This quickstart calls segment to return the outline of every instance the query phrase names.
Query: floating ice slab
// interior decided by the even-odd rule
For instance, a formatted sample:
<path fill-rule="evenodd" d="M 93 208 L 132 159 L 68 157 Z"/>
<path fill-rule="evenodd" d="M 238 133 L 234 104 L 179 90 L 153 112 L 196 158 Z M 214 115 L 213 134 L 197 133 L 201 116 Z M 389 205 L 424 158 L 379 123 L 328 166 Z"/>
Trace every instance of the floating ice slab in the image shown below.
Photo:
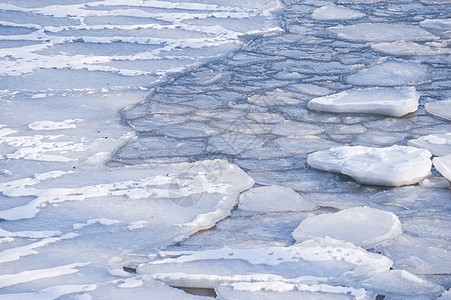
<path fill-rule="evenodd" d="M 360 288 L 361 289 L 339 286 L 333 286 L 325 284 L 304 284 L 286 283 L 282 281 L 272 281 L 268 282 L 240 282 L 229 285 L 218 285 L 215 289 L 219 299 L 232 299 L 265 300 L 296 300 L 300 299 L 315 300 L 321 300 L 328 299 L 332 300 L 371 299 L 373 295 Z"/>
<path fill-rule="evenodd" d="M 318 20 L 349 20 L 362 18 L 366 15 L 356 10 L 341 6 L 337 6 L 332 4 L 315 9 L 312 14 L 312 18 Z"/>
<path fill-rule="evenodd" d="M 336 213 L 318 215 L 304 219 L 292 234 L 296 241 L 304 241 L 316 237 L 330 236 L 335 239 L 344 240 L 365 248 L 371 248 L 381 244 L 388 243 L 402 233 L 401 223 L 398 217 L 392 213 L 377 209 L 366 207 L 358 207 L 354 208 L 346 209 Z"/>
<path fill-rule="evenodd" d="M 398 186 L 414 184 L 419 182 L 429 175 L 432 163 L 430 159 L 431 154 L 428 150 L 405 146 L 394 146 L 382 148 L 376 148 L 361 146 L 342 146 L 326 150 L 316 152 L 308 155 L 308 164 L 312 167 L 321 170 L 345 174 L 362 183 L 368 184 L 390 186 Z"/>
<path fill-rule="evenodd" d="M 206 288 L 214 288 L 221 284 L 231 284 L 239 282 L 257 282 L 280 281 L 287 283 L 315 283 L 332 281 L 336 284 L 345 283 L 350 279 L 364 279 L 376 274 L 388 271 L 392 264 L 391 260 L 378 254 L 368 252 L 361 248 L 349 243 L 328 238 L 319 238 L 287 247 L 243 248 L 236 249 L 226 248 L 198 251 L 165 251 L 149 256 L 153 260 L 138 267 L 138 273 L 147 277 L 161 281 L 172 286 Z"/>
<path fill-rule="evenodd" d="M 361 69 L 354 74 L 347 77 L 346 81 L 351 84 L 356 85 L 381 86 L 394 86 L 413 85 L 426 82 L 429 78 L 428 69 L 423 65 L 415 63 L 393 62 L 385 62 L 385 63 L 374 65 L 366 69 Z"/>
<path fill-rule="evenodd" d="M 450 100 L 446 100 L 434 102 L 429 102 L 425 104 L 425 108 L 427 112 L 435 116 L 451 121 L 451 98 Z"/>
<path fill-rule="evenodd" d="M 308 104 L 308 108 L 314 110 L 330 112 L 347 113 L 368 113 L 389 115 L 398 117 L 416 111 L 418 106 L 419 94 L 414 87 L 384 88 L 377 88 L 354 89 L 327 96 L 312 99 Z"/>
<path fill-rule="evenodd" d="M 434 35 L 418 26 L 405 25 L 401 24 L 373 23 L 362 23 L 358 24 L 350 25 L 345 26 L 341 25 L 327 29 L 339 37 L 339 38 L 352 41 L 372 42 L 381 41 L 425 41 L 435 39 Z"/>
<path fill-rule="evenodd" d="M 437 157 L 433 159 L 433 163 L 435 168 L 445 177 L 450 181 L 451 181 L 451 154 L 446 156 L 441 157 Z"/>
<path fill-rule="evenodd" d="M 311 210 L 315 208 L 315 205 L 306 200 L 293 190 L 289 188 L 281 186 L 268 186 L 266 187 L 253 188 L 243 193 L 240 197 L 240 201 L 239 208 L 244 211 L 261 212 L 303 211 L 307 210 Z"/>
<path fill-rule="evenodd" d="M 438 285 L 423 279 L 408 272 L 403 270 L 392 270 L 382 274 L 378 274 L 362 283 L 363 287 L 374 290 L 381 294 L 390 294 L 395 299 L 408 299 L 412 297 L 419 299 L 431 299 L 436 297 L 443 293 L 444 288 Z"/>
<path fill-rule="evenodd" d="M 414 147 L 428 149 L 434 156 L 445 156 L 451 154 L 451 133 L 445 133 L 443 134 L 437 134 L 424 136 L 420 138 L 412 140 L 409 140 L 407 144 Z"/>
<path fill-rule="evenodd" d="M 376 51 L 393 55 L 398 56 L 408 55 L 421 56 L 449 55 L 451 54 L 451 50 L 445 44 L 431 45 L 425 45 L 414 42 L 408 41 L 398 41 L 394 42 L 390 42 L 378 43 L 371 44 L 371 48 Z"/>

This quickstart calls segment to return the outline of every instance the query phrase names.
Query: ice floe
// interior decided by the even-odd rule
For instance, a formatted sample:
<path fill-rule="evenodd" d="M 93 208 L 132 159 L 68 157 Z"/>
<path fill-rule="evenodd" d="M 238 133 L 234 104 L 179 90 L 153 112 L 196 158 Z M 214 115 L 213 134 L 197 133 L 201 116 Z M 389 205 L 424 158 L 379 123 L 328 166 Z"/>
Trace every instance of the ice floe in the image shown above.
<path fill-rule="evenodd" d="M 342 6 L 337 6 L 332 4 L 315 9 L 312 14 L 312 18 L 318 20 L 348 20 L 357 19 L 361 18 L 365 16 L 365 14 L 357 10 L 352 9 Z"/>
<path fill-rule="evenodd" d="M 433 115 L 446 120 L 451 121 L 451 100 L 441 100 L 443 101 L 432 102 L 428 102 L 425 104 L 425 108 L 427 112 Z"/>
<path fill-rule="evenodd" d="M 435 157 L 433 160 L 433 164 L 436 169 L 445 177 L 450 181 L 451 181 L 451 154 L 441 157 Z"/>
<path fill-rule="evenodd" d="M 394 268 L 402 269 L 419 275 L 447 275 L 451 274 L 451 253 L 449 250 L 441 248 L 434 239 L 418 238 L 405 234 L 403 234 L 391 244 L 383 248 L 383 253 L 391 258 L 394 262 Z"/>
<path fill-rule="evenodd" d="M 430 174 L 432 163 L 430 159 L 431 154 L 428 150 L 405 146 L 394 146 L 382 148 L 376 148 L 361 146 L 342 146 L 309 154 L 307 162 L 311 167 L 322 170 L 327 171 L 345 174 L 359 182 L 367 184 L 391 186 L 398 186 L 414 184 L 420 182 Z"/>
<path fill-rule="evenodd" d="M 328 238 L 318 238 L 287 247 L 241 248 L 225 248 L 197 251 L 163 251 L 149 256 L 152 261 L 140 265 L 137 270 L 139 274 L 164 282 L 172 286 L 210 288 L 214 288 L 221 284 L 231 284 L 241 282 L 258 282 L 279 281 L 290 284 L 297 283 L 313 284 L 333 282 L 344 284 L 350 280 L 363 279 L 388 271 L 392 264 L 391 260 L 381 255 L 368 252 L 361 248 L 349 243 Z"/>
<path fill-rule="evenodd" d="M 396 42 L 379 43 L 375 43 L 371 44 L 371 48 L 376 51 L 393 55 L 398 56 L 408 55 L 417 56 L 451 55 L 451 50 L 444 44 L 422 44 L 414 42 L 408 41 L 394 41 Z"/>
<path fill-rule="evenodd" d="M 438 156 L 445 156 L 451 153 L 451 133 L 446 133 L 442 134 L 437 134 L 424 136 L 417 139 L 409 140 L 407 144 L 410 146 L 412 146 L 429 150 L 433 155 Z"/>
<path fill-rule="evenodd" d="M 247 299 L 251 300 L 272 299 L 276 300 L 281 299 L 289 300 L 302 299 L 316 300 L 327 299 L 335 299 L 339 300 L 352 299 L 370 299 L 372 294 L 363 289 L 339 286 L 335 286 L 324 284 L 317 284 L 287 283 L 280 281 L 271 281 L 267 282 L 243 282 L 233 283 L 229 285 L 218 285 L 215 289 L 219 299 Z"/>
<path fill-rule="evenodd" d="M 240 201 L 239 208 L 244 211 L 263 212 L 272 212 L 295 211 L 306 211 L 314 209 L 315 205 L 306 200 L 293 190 L 289 188 L 281 186 L 269 186 L 265 187 L 253 188 L 243 193 L 240 197 Z"/>
<path fill-rule="evenodd" d="M 423 297 L 431 299 L 431 297 L 436 297 L 442 294 L 445 289 L 439 285 L 423 279 L 408 272 L 403 270 L 392 270 L 382 274 L 378 274 L 371 278 L 366 280 L 361 285 L 366 288 L 370 288 L 382 294 L 386 294 L 389 293 L 400 299 L 404 298 L 404 299 L 412 297 L 418 298 Z"/>
<path fill-rule="evenodd" d="M 401 223 L 398 217 L 392 213 L 385 211 L 368 207 L 357 207 L 355 208 L 345 209 L 337 213 L 325 214 L 309 217 L 302 221 L 293 233 L 293 237 L 299 242 L 307 240 L 316 237 L 321 237 L 328 236 L 340 240 L 344 240 L 365 248 L 373 248 L 381 244 L 388 244 L 399 235 L 402 233 Z"/>
<path fill-rule="evenodd" d="M 342 39 L 354 41 L 372 42 L 383 41 L 425 41 L 432 40 L 436 37 L 431 33 L 418 26 L 399 24 L 377 23 L 358 23 L 360 24 L 348 25 L 345 26 L 341 25 L 327 29 Z"/>
<path fill-rule="evenodd" d="M 376 64 L 365 69 L 361 69 L 354 74 L 347 77 L 346 81 L 351 84 L 357 85 L 380 86 L 394 86 L 413 85 L 423 83 L 429 80 L 429 73 L 427 67 L 417 63 L 389 61 L 380 64 Z"/>
<path fill-rule="evenodd" d="M 343 113 L 364 113 L 381 114 L 393 116 L 401 116 L 416 111 L 418 106 L 419 94 L 414 87 L 386 88 L 376 88 L 355 89 L 344 91 L 340 93 L 313 99 L 308 102 L 308 108 L 313 110 Z"/>

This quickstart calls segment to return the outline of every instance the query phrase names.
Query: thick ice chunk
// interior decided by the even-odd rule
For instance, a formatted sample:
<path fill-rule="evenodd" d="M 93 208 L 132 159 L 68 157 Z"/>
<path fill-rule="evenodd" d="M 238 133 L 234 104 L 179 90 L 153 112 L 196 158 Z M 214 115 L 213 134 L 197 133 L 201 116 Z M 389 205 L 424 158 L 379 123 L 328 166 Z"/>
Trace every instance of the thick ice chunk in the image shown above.
<path fill-rule="evenodd" d="M 353 41 L 373 42 L 380 41 L 425 41 L 434 39 L 434 35 L 418 26 L 414 26 L 401 24 L 375 23 L 358 23 L 360 24 L 349 25 L 345 26 L 341 25 L 327 29 L 342 39 Z"/>
<path fill-rule="evenodd" d="M 420 138 L 408 141 L 407 145 L 429 150 L 433 155 L 438 156 L 445 156 L 451 153 L 451 133 L 445 133 L 443 134 L 428 135 Z"/>
<path fill-rule="evenodd" d="M 271 281 L 267 282 L 239 282 L 228 285 L 219 285 L 215 290 L 220 299 L 226 300 L 229 299 L 266 300 L 296 300 L 300 299 L 313 300 L 321 300 L 328 299 L 332 300 L 371 299 L 372 293 L 368 293 L 363 289 L 359 289 L 341 286 L 333 286 L 325 284 L 305 284 L 287 283 L 283 281 Z"/>
<path fill-rule="evenodd" d="M 354 89 L 327 96 L 312 99 L 308 104 L 308 108 L 314 110 L 330 112 L 347 113 L 368 113 L 389 115 L 398 117 L 416 111 L 418 106 L 419 94 L 414 87 L 384 88 L 377 88 Z"/>
<path fill-rule="evenodd" d="M 403 270 L 392 270 L 382 274 L 378 274 L 362 283 L 363 287 L 374 290 L 381 294 L 390 294 L 395 299 L 408 299 L 412 297 L 419 299 L 431 299 L 440 295 L 444 290 L 444 288 L 438 285 L 423 279 Z"/>
<path fill-rule="evenodd" d="M 347 77 L 346 81 L 351 84 L 356 85 L 383 86 L 392 86 L 413 85 L 426 82 L 429 78 L 428 69 L 423 65 L 415 63 L 393 62 L 385 62 L 385 63 L 374 65 L 368 68 L 357 71 L 356 73 Z"/>
<path fill-rule="evenodd" d="M 240 201 L 239 208 L 244 211 L 263 212 L 300 211 L 311 210 L 315 208 L 315 205 L 306 200 L 293 190 L 289 188 L 281 186 L 268 186 L 264 187 L 253 188 L 243 193 L 240 197 Z"/>
<path fill-rule="evenodd" d="M 365 14 L 360 12 L 360 11 L 341 6 L 337 6 L 332 4 L 315 9 L 312 14 L 312 18 L 318 20 L 348 20 L 357 19 L 361 18 L 365 16 Z"/>
<path fill-rule="evenodd" d="M 402 233 L 401 223 L 398 217 L 392 213 L 381 210 L 368 207 L 358 207 L 354 208 L 346 209 L 336 213 L 313 216 L 303 220 L 292 234 L 296 241 L 302 241 L 317 237 L 329 236 L 335 239 L 344 240 L 365 248 L 371 248 L 381 244 L 388 243 Z"/>
<path fill-rule="evenodd" d="M 428 150 L 405 146 L 395 146 L 380 148 L 376 148 L 361 146 L 343 146 L 316 152 L 308 155 L 307 163 L 312 167 L 321 170 L 345 174 L 362 183 L 368 184 L 390 186 L 398 186 L 414 184 L 419 182 L 429 175 L 432 163 L 430 159 L 431 154 Z"/>
<path fill-rule="evenodd" d="M 451 98 L 450 100 L 446 100 L 434 102 L 429 102 L 425 104 L 425 108 L 427 112 L 433 115 L 443 119 L 451 121 Z"/>
<path fill-rule="evenodd" d="M 435 168 L 445 177 L 450 181 L 451 181 L 451 154 L 446 156 L 441 157 L 437 157 L 433 159 L 433 163 Z"/>
<path fill-rule="evenodd" d="M 163 251 L 151 256 L 152 261 L 138 266 L 138 273 L 147 277 L 164 282 L 172 286 L 206 288 L 214 288 L 221 284 L 231 284 L 239 282 L 255 282 L 282 281 L 288 283 L 304 283 L 322 281 L 326 284 L 329 280 L 337 284 L 348 282 L 349 279 L 363 279 L 368 278 L 376 274 L 388 271 L 392 264 L 391 260 L 384 256 L 368 252 L 361 248 L 349 243 L 328 238 L 319 238 L 287 247 L 243 248 L 235 249 L 225 248 L 197 251 Z"/>

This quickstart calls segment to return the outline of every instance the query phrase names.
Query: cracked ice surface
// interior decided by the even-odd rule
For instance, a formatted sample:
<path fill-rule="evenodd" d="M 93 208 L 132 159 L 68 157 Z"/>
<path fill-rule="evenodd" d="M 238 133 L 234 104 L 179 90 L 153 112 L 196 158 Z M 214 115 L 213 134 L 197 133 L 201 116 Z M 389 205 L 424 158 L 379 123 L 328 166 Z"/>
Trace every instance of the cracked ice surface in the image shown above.
<path fill-rule="evenodd" d="M 432 299 L 449 297 L 451 244 L 449 220 L 451 213 L 448 152 L 449 102 L 451 95 L 448 0 L 401 1 L 355 0 L 262 1 L 258 0 L 156 1 L 71 1 L 67 3 L 5 0 L 0 3 L 0 201 L 0 277 L 2 286 L 0 299 L 55 299 L 59 297 L 71 299 L 205 299 L 168 286 L 176 286 L 215 289 L 219 299 L 382 299 Z M 400 187 L 384 187 L 364 184 L 342 174 L 317 170 L 308 165 L 309 154 L 341 146 L 372 149 L 355 161 L 346 158 L 337 162 L 355 172 L 357 161 L 359 175 L 365 176 L 371 159 L 377 179 L 411 185 Z M 352 110 L 321 112 L 308 108 L 313 98 L 356 95 Z M 406 154 L 410 146 L 419 147 L 411 153 L 433 152 L 433 168 L 429 157 Z M 397 177 L 395 161 L 403 161 L 410 171 Z M 292 235 L 304 229 L 303 241 L 296 243 Z M 308 223 L 319 219 L 326 232 Z M 377 106 L 369 111 L 368 102 Z"/>

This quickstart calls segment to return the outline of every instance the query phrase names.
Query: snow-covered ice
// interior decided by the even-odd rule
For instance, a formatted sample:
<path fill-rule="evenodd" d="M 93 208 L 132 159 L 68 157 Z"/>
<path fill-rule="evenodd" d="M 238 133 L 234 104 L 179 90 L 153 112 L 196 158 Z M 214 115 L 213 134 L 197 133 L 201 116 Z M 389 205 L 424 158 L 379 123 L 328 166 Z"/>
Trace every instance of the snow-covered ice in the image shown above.
<path fill-rule="evenodd" d="M 409 140 L 407 145 L 429 150 L 433 155 L 438 156 L 445 156 L 451 153 L 451 132 L 449 133 L 423 136 L 417 139 Z"/>
<path fill-rule="evenodd" d="M 325 214 L 309 217 L 302 221 L 293 233 L 293 237 L 299 242 L 320 236 L 328 236 L 340 240 L 344 240 L 365 248 L 373 248 L 380 244 L 388 244 L 394 239 L 402 233 L 401 223 L 397 216 L 392 213 L 368 207 L 357 207 L 355 208 L 345 209 L 339 212 L 330 214 Z"/>
<path fill-rule="evenodd" d="M 341 6 L 337 6 L 332 4 L 315 9 L 312 14 L 312 18 L 318 20 L 349 20 L 362 18 L 366 15 L 356 10 Z"/>
<path fill-rule="evenodd" d="M 361 146 L 344 146 L 340 147 L 335 147 L 329 150 L 324 150 L 309 154 L 307 162 L 311 167 L 326 171 L 345 174 L 362 183 L 377 185 L 394 186 L 400 186 L 418 183 L 430 174 L 432 163 L 430 158 L 431 154 L 428 150 L 405 146 L 394 146 L 382 148 L 376 148 Z"/>
<path fill-rule="evenodd" d="M 389 61 L 380 64 L 376 64 L 365 69 L 361 69 L 354 74 L 347 77 L 347 82 L 354 85 L 361 86 L 359 85 L 378 86 L 395 86 L 414 85 L 423 83 L 429 80 L 429 73 L 427 67 L 417 63 Z"/>
<path fill-rule="evenodd" d="M 402 116 L 408 113 L 415 112 L 417 109 L 420 96 L 414 87 L 404 87 L 402 88 L 376 88 L 356 89 L 344 91 L 337 94 L 316 98 L 309 101 L 308 107 L 313 110 L 342 113 L 358 113 L 381 114 L 392 116 Z"/>
<path fill-rule="evenodd" d="M 353 41 L 363 41 L 367 42 L 382 41 L 397 41 L 401 40 L 406 41 L 426 41 L 434 39 L 434 35 L 420 27 L 401 24 L 373 23 L 360 23 L 358 24 L 345 26 L 341 25 L 327 29 L 334 33 L 340 38 Z"/>

